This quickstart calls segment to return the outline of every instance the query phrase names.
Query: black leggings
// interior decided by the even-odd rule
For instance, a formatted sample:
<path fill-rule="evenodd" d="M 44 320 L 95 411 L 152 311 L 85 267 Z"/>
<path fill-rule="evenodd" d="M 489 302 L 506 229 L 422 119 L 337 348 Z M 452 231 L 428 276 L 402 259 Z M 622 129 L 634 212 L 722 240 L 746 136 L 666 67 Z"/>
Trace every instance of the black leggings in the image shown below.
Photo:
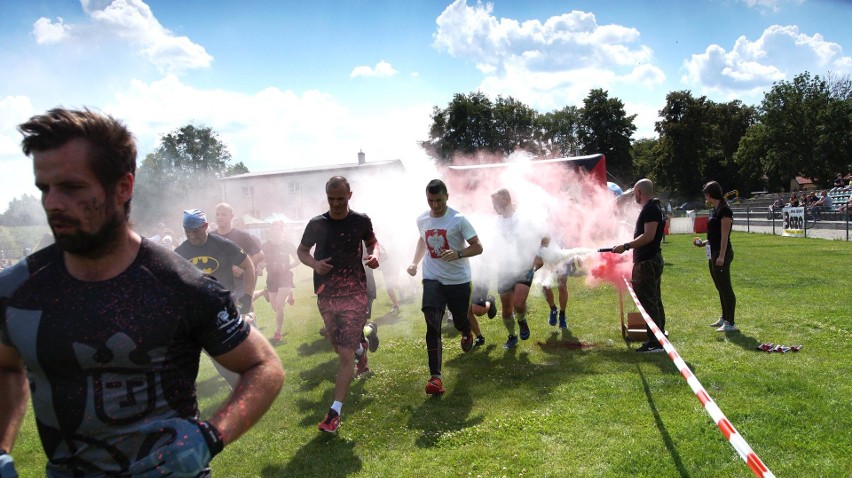
<path fill-rule="evenodd" d="M 469 320 L 467 314 L 470 305 L 471 287 L 470 283 L 455 285 L 444 285 L 434 280 L 423 280 L 424 291 L 422 309 L 427 326 L 426 337 L 427 353 L 430 372 L 433 376 L 440 376 L 442 368 L 442 344 L 441 329 L 445 306 L 453 315 L 453 324 L 464 336 L 471 333 Z"/>
<path fill-rule="evenodd" d="M 719 251 L 715 251 L 711 252 L 711 259 L 708 261 L 710 273 L 716 288 L 719 293 L 722 311 L 722 319 L 731 324 L 735 324 L 735 319 L 736 297 L 732 287 L 730 273 L 730 266 L 734 258 L 734 254 L 733 250 L 727 250 L 724 262 L 721 267 L 716 267 L 716 260 L 719 255 Z"/>

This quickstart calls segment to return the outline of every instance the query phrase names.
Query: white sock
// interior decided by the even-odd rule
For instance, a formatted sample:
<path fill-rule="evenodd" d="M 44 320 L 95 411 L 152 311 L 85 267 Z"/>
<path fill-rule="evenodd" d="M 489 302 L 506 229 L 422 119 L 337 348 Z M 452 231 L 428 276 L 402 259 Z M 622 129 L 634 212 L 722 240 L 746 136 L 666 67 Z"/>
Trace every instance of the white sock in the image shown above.
<path fill-rule="evenodd" d="M 338 401 L 334 401 L 330 408 L 336 411 L 338 414 L 339 415 L 341 411 L 343 405 L 342 402 Z"/>
<path fill-rule="evenodd" d="M 364 346 L 363 348 L 363 343 L 361 343 L 356 350 L 355 353 L 356 356 L 362 356 L 365 351 Z"/>

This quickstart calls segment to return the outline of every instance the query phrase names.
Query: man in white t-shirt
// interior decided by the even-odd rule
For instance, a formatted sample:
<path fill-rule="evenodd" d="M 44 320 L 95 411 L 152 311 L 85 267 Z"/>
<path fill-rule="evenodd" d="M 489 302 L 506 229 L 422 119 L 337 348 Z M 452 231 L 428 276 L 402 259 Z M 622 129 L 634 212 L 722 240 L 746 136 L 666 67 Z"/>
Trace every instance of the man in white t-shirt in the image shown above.
<path fill-rule="evenodd" d="M 419 236 L 413 261 L 406 270 L 412 277 L 417 274 L 418 263 L 423 259 L 423 290 L 422 309 L 427 326 L 426 340 L 429 366 L 431 375 L 425 388 L 426 394 L 437 395 L 445 392 L 441 379 L 442 353 L 441 327 L 444 310 L 448 307 L 454 318 L 453 325 L 462 333 L 461 346 L 463 351 L 469 352 L 474 344 L 467 312 L 470 304 L 471 288 L 471 271 L 468 258 L 482 253 L 483 248 L 473 227 L 463 214 L 447 206 L 448 191 L 444 181 L 434 179 L 426 186 L 426 195 L 430 210 L 419 216 L 417 220 Z"/>

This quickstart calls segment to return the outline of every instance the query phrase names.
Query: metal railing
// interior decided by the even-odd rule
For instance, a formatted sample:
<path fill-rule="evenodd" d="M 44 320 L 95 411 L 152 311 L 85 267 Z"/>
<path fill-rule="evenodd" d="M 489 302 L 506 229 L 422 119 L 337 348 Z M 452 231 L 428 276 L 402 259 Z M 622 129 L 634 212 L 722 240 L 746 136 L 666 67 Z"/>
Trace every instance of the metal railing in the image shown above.
<path fill-rule="evenodd" d="M 803 221 L 804 237 L 816 237 L 830 239 L 844 239 L 850 242 L 850 234 L 852 217 L 848 209 L 843 212 L 842 221 L 828 221 L 822 220 L 815 222 L 807 220 Z M 777 217 L 777 212 L 772 212 L 766 216 L 767 208 L 761 207 L 759 213 L 750 206 L 745 207 L 745 232 L 768 233 L 775 235 L 783 235 L 783 219 Z M 737 216 L 735 211 L 735 219 L 742 218 Z M 735 229 L 737 226 L 737 221 L 735 221 Z M 814 224 L 811 228 L 808 224 Z"/>

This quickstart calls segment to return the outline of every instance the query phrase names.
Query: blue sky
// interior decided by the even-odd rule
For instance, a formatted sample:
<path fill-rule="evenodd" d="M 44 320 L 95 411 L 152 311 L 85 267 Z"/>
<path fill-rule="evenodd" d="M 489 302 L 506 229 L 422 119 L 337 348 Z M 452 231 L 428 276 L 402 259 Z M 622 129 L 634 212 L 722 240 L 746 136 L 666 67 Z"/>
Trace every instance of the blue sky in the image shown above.
<path fill-rule="evenodd" d="M 214 127 L 236 160 L 257 171 L 356 161 L 359 149 L 371 160 L 402 159 L 413 167 L 427 162 L 416 142 L 426 138 L 432 106 L 445 107 L 454 94 L 480 90 L 490 97 L 512 96 L 542 112 L 580 103 L 592 88 L 602 88 L 625 103 L 628 114 L 637 114 L 635 139 L 655 136 L 653 125 L 669 91 L 688 90 L 716 101 L 740 100 L 756 106 L 775 81 L 790 80 L 798 73 L 852 75 L 852 2 L 835 0 L 550 1 L 400 0 L 279 1 L 153 0 L 0 0 L 0 209 L 23 193 L 33 194 L 31 162 L 21 154 L 16 124 L 55 106 L 96 108 L 125 120 L 138 138 L 141 159 L 155 148 L 161 135 L 190 122 Z"/>

